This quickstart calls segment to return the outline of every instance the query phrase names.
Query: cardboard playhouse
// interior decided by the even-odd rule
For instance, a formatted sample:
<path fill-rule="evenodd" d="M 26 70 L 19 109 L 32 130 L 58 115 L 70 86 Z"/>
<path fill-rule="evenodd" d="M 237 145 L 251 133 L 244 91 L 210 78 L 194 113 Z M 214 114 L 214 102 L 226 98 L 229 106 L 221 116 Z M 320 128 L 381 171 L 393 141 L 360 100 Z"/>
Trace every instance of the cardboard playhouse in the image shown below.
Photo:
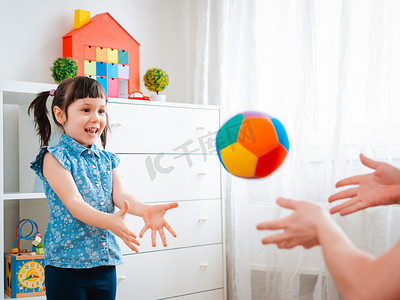
<path fill-rule="evenodd" d="M 78 64 L 78 75 L 84 75 L 92 77 L 99 81 L 106 91 L 108 96 L 114 98 L 127 98 L 130 93 L 140 91 L 139 52 L 139 43 L 108 13 L 102 13 L 90 18 L 90 12 L 76 9 L 75 14 L 74 29 L 63 36 L 63 56 L 72 58 L 76 60 Z"/>

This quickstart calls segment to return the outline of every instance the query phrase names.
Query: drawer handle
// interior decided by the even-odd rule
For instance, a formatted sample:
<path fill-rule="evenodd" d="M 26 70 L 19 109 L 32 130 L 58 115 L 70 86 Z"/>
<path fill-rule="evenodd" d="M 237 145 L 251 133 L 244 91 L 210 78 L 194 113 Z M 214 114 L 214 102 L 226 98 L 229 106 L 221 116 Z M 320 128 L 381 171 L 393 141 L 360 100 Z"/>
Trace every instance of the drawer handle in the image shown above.
<path fill-rule="evenodd" d="M 210 264 L 208 263 L 201 263 L 200 266 L 200 268 L 206 268 L 210 266 Z"/>
<path fill-rule="evenodd" d="M 203 222 L 208 221 L 208 217 L 200 217 L 199 220 L 199 222 Z"/>
<path fill-rule="evenodd" d="M 198 126 L 197 128 L 196 126 L 196 130 L 205 130 L 206 128 L 202 126 Z"/>
<path fill-rule="evenodd" d="M 120 127 L 124 124 L 117 122 L 116 123 L 112 123 L 111 126 L 112 127 Z"/>
<path fill-rule="evenodd" d="M 198 174 L 197 172 L 197 176 L 204 176 L 207 174 L 203 172 L 199 172 Z"/>

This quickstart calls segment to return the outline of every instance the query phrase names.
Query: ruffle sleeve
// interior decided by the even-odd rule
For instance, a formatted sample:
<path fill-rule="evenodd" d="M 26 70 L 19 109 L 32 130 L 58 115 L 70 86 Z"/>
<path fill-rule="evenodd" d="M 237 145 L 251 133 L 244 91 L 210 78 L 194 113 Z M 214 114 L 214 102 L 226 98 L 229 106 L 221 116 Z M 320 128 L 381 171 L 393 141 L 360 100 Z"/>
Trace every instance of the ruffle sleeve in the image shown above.
<path fill-rule="evenodd" d="M 48 152 L 54 156 L 60 163 L 64 168 L 70 172 L 71 172 L 71 164 L 64 150 L 57 147 L 52 147 L 44 146 L 46 147 L 42 147 L 40 151 L 35 160 L 31 162 L 31 164 L 30 168 L 35 171 L 35 172 L 41 180 L 45 181 L 46 180 L 43 175 L 43 159 L 46 153 L 47 152 Z"/>
<path fill-rule="evenodd" d="M 108 152 L 110 156 L 111 162 L 111 167 L 112 169 L 116 168 L 119 164 L 120 163 L 120 159 L 118 155 L 114 153 L 110 152 Z"/>

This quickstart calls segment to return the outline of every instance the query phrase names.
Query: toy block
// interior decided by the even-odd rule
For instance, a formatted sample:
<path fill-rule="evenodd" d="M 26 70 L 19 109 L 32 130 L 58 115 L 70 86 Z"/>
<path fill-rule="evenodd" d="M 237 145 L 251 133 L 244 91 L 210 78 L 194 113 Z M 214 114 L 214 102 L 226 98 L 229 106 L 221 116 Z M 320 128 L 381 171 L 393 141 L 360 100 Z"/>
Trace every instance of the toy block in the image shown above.
<path fill-rule="evenodd" d="M 45 285 L 44 262 L 44 256 L 31 252 L 16 254 L 6 253 L 4 254 L 5 272 L 5 276 L 4 280 L 5 286 L 5 293 L 12 298 L 17 298 L 37 296 L 45 296 Z"/>
<path fill-rule="evenodd" d="M 84 63 L 84 75 L 96 75 L 96 62 L 94 61 L 85 60 Z"/>
<path fill-rule="evenodd" d="M 96 47 L 94 46 L 89 45 L 85 45 L 84 48 L 84 59 L 86 60 L 95 61 L 96 59 Z"/>
<path fill-rule="evenodd" d="M 121 64 L 129 64 L 129 55 L 128 51 L 124 50 L 119 50 L 118 57 L 118 62 Z"/>
<path fill-rule="evenodd" d="M 118 63 L 118 54 L 119 54 L 117 49 L 108 48 L 107 51 L 107 62 L 110 63 Z"/>
<path fill-rule="evenodd" d="M 108 77 L 108 97 L 114 98 L 118 98 L 119 97 L 118 84 L 118 78 L 116 78 Z"/>
<path fill-rule="evenodd" d="M 119 80 L 119 95 L 118 97 L 123 99 L 127 99 L 129 95 L 128 86 L 128 80 L 120 79 Z"/>
<path fill-rule="evenodd" d="M 129 79 L 129 66 L 127 65 L 119 64 L 118 67 L 118 78 L 123 79 Z"/>
<path fill-rule="evenodd" d="M 90 22 L 90 12 L 85 10 L 77 9 L 76 11 L 75 9 L 74 24 L 74 29 L 77 29 L 82 27 L 88 23 Z"/>
<path fill-rule="evenodd" d="M 107 48 L 101 47 L 96 47 L 96 61 L 101 62 L 107 62 Z"/>
<path fill-rule="evenodd" d="M 108 77 L 111 77 L 118 78 L 118 64 L 111 63 L 107 63 L 107 71 Z"/>
<path fill-rule="evenodd" d="M 36 246 L 37 247 L 41 242 L 41 237 L 37 236 L 36 236 L 34 241 L 33 239 L 32 245 Z"/>
<path fill-rule="evenodd" d="M 103 77 L 99 76 L 95 78 L 97 79 L 97 81 L 102 85 L 105 90 L 108 96 L 107 83 L 107 77 Z"/>
<path fill-rule="evenodd" d="M 107 63 L 101 62 L 96 62 L 96 75 L 99 76 L 107 76 Z"/>

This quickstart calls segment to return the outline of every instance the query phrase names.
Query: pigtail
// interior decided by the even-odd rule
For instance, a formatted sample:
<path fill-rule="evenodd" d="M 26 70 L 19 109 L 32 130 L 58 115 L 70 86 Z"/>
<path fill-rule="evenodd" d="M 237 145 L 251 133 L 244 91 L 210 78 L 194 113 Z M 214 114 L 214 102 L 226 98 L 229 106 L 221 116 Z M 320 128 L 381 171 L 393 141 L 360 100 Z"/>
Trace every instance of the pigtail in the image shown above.
<path fill-rule="evenodd" d="M 33 113 L 35 125 L 35 128 L 39 137 L 40 137 L 40 142 L 41 146 L 47 146 L 49 142 L 51 134 L 51 125 L 50 121 L 48 117 L 48 111 L 46 103 L 47 99 L 50 95 L 50 91 L 46 91 L 38 94 L 36 98 L 33 100 L 28 109 L 28 114 L 30 115 L 32 111 Z"/>
<path fill-rule="evenodd" d="M 107 135 L 110 131 L 110 128 L 108 114 L 106 114 L 106 125 L 103 131 L 103 132 L 100 137 L 101 143 L 104 150 L 106 147 L 107 139 Z"/>

